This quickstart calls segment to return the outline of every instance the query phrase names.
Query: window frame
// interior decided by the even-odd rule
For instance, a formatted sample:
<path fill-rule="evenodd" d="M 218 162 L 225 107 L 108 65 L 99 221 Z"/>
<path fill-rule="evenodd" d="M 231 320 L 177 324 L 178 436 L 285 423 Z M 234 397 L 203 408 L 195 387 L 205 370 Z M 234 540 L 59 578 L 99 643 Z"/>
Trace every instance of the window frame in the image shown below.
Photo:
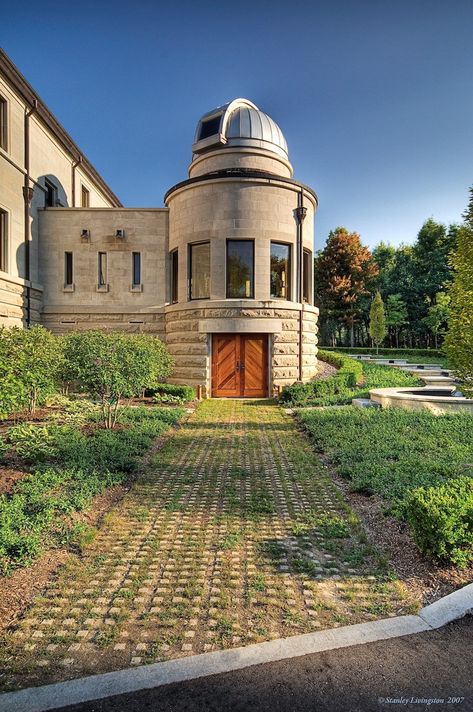
<path fill-rule="evenodd" d="M 225 289 L 226 299 L 241 299 L 255 300 L 255 238 L 227 238 L 226 241 L 225 264 Z M 252 243 L 252 268 L 251 291 L 251 296 L 229 296 L 229 278 L 228 259 L 228 249 L 229 243 L 237 243 L 235 242 L 248 243 Z"/>
<path fill-rule="evenodd" d="M 309 305 L 313 303 L 313 276 L 314 272 L 313 261 L 313 252 L 307 248 L 303 248 L 302 273 L 302 297 L 303 303 L 309 304 Z M 306 270 L 306 258 L 308 261 L 309 270 Z M 306 286 L 307 288 L 307 297 L 306 294 Z"/>
<path fill-rule="evenodd" d="M 9 246 L 10 248 L 9 239 L 9 213 L 1 207 L 0 210 L 0 270 L 6 273 L 9 273 Z"/>
<path fill-rule="evenodd" d="M 6 152 L 8 152 L 9 148 L 9 103 L 4 95 L 0 94 L 0 148 Z"/>
<path fill-rule="evenodd" d="M 74 284 L 74 266 L 73 251 L 64 251 L 64 289 L 72 288 Z M 70 268 L 70 275 L 71 279 L 68 282 L 68 274 Z M 70 256 L 70 264 L 68 264 L 68 259 Z"/>
<path fill-rule="evenodd" d="M 84 208 L 89 208 L 90 206 L 90 190 L 83 184 L 81 184 L 81 207 Z M 84 204 L 84 197 L 86 198 L 85 203 L 87 204 Z"/>
<path fill-rule="evenodd" d="M 108 284 L 108 265 L 107 252 L 103 251 L 99 251 L 97 254 L 97 266 L 98 270 L 97 279 L 97 283 L 98 289 L 103 289 L 107 288 Z M 100 280 L 103 275 L 103 281 Z"/>
<path fill-rule="evenodd" d="M 179 249 L 175 248 L 169 252 L 170 264 L 170 304 L 177 304 L 179 297 Z"/>
<path fill-rule="evenodd" d="M 270 298 L 272 299 L 284 301 L 292 301 L 292 297 L 293 281 L 292 277 L 293 263 L 293 243 L 276 240 L 271 240 L 270 243 Z M 289 251 L 288 260 L 288 265 L 286 283 L 286 289 L 287 297 L 279 297 L 271 295 L 271 248 L 273 244 L 288 247 Z"/>
<path fill-rule="evenodd" d="M 136 289 L 142 287 L 142 263 L 141 252 L 137 251 L 132 251 L 132 279 L 131 281 L 132 285 L 132 289 Z M 139 281 L 135 280 L 136 273 L 135 268 L 136 267 L 135 262 L 135 257 L 138 257 L 138 263 Z"/>
<path fill-rule="evenodd" d="M 58 188 L 53 182 L 46 178 L 45 179 L 45 208 L 52 207 L 56 207 L 58 202 Z M 53 202 L 50 204 L 48 203 L 48 199 L 51 191 L 53 198 Z"/>
<path fill-rule="evenodd" d="M 210 299 L 210 290 L 211 268 L 211 240 L 203 240 L 196 242 L 188 244 L 188 300 L 193 301 L 203 299 Z M 192 258 L 193 248 L 203 245 L 209 245 L 209 292 L 208 296 L 202 297 L 192 297 L 192 264 L 193 260 Z"/>

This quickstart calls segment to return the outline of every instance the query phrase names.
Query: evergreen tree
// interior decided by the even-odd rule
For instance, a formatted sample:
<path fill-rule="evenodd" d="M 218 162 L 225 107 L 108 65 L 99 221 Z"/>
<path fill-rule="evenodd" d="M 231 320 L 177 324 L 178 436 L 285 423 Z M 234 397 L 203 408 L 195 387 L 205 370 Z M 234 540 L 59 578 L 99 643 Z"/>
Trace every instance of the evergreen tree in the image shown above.
<path fill-rule="evenodd" d="M 386 335 L 386 324 L 384 304 L 380 292 L 378 291 L 373 299 L 370 310 L 369 332 L 371 337 L 376 345 L 376 352 L 378 355 L 379 347 Z"/>
<path fill-rule="evenodd" d="M 465 217 L 465 224 L 457 230 L 457 245 L 451 256 L 451 265 L 453 269 L 453 280 L 448 291 L 450 298 L 448 329 L 445 340 L 445 347 L 447 354 L 464 385 L 464 391 L 473 397 L 473 187 L 470 191 L 470 202 Z"/>

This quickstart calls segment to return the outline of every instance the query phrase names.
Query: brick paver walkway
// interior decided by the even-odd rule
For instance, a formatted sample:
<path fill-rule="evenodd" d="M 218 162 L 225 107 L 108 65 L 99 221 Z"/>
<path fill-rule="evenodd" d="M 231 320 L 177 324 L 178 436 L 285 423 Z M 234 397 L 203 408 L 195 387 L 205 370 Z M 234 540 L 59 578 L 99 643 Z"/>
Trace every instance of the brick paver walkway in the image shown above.
<path fill-rule="evenodd" d="M 268 401 L 214 400 L 205 402 L 155 455 L 123 501 L 107 516 L 94 542 L 81 557 L 72 557 L 2 644 L 3 688 L 37 684 L 310 631 L 412 611 L 414 604 L 400 583 L 389 576 L 369 546 L 359 524 L 324 471 L 324 466 L 292 419 Z"/>

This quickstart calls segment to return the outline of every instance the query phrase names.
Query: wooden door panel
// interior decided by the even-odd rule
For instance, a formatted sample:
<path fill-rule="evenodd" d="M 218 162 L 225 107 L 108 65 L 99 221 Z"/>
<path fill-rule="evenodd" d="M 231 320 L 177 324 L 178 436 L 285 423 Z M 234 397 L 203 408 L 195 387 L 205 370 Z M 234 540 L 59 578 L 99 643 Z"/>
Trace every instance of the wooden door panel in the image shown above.
<path fill-rule="evenodd" d="M 248 397 L 267 397 L 268 393 L 268 366 L 267 362 L 268 356 L 267 343 L 268 345 L 268 339 L 267 335 L 242 335 L 242 348 L 241 346 L 243 368 L 242 375 L 242 395 Z"/>
<path fill-rule="evenodd" d="M 212 395 L 216 397 L 268 397 L 268 335 L 238 334 L 215 334 L 212 341 Z"/>
<path fill-rule="evenodd" d="M 213 335 L 212 362 L 212 395 L 219 397 L 236 397 L 240 395 L 241 388 L 240 379 L 240 374 L 236 367 L 240 359 L 240 347 L 239 338 L 235 335 Z"/>

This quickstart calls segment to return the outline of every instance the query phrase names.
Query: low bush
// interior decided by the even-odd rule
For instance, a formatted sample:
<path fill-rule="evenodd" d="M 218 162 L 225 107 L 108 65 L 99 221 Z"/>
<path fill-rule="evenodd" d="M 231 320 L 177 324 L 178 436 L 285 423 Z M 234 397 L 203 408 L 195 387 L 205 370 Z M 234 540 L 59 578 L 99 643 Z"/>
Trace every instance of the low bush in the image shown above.
<path fill-rule="evenodd" d="M 27 423 L 23 423 L 12 427 L 8 431 L 8 438 L 10 442 L 15 448 L 16 453 L 27 463 L 36 463 L 43 462 L 54 454 L 52 445 L 53 439 L 47 428 L 48 427 L 34 425 Z"/>
<path fill-rule="evenodd" d="M 159 403 L 184 403 L 190 401 L 195 400 L 196 396 L 195 389 L 190 386 L 160 383 L 152 388 L 146 390 L 146 395 L 153 396 L 155 401 Z"/>
<path fill-rule="evenodd" d="M 455 564 L 461 568 L 473 563 L 473 478 L 464 476 L 457 478 L 437 487 L 421 487 L 414 490 L 407 495 L 405 506 L 407 520 L 412 530 L 415 541 L 423 553 L 433 558 Z"/>
<path fill-rule="evenodd" d="M 319 351 L 318 358 L 332 365 L 338 369 L 336 374 L 326 379 L 314 380 L 304 383 L 297 383 L 283 389 L 280 399 L 282 403 L 293 405 L 310 405 L 316 399 L 334 396 L 342 396 L 355 387 L 361 380 L 363 376 L 363 363 L 335 353 Z"/>

